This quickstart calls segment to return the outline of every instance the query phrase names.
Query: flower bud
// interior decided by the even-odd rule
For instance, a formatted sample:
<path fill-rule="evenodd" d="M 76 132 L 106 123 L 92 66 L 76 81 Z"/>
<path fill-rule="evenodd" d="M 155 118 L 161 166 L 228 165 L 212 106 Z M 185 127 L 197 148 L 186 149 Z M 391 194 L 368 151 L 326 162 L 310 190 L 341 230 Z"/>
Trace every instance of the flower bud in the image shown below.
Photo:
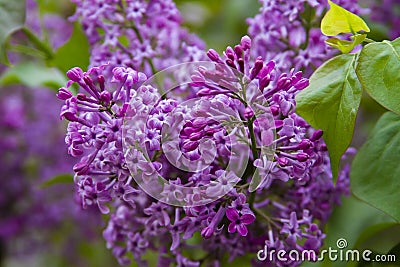
<path fill-rule="evenodd" d="M 302 150 L 306 150 L 308 149 L 312 146 L 312 142 L 311 141 L 307 139 L 304 139 L 299 143 L 298 148 Z"/>
<path fill-rule="evenodd" d="M 83 77 L 83 71 L 78 67 L 74 67 L 76 68 L 73 68 L 68 71 L 67 72 L 67 77 L 73 81 L 75 82 L 79 82 Z"/>
<path fill-rule="evenodd" d="M 60 88 L 57 95 L 56 95 L 59 99 L 64 100 L 66 100 L 72 97 L 73 96 L 71 92 L 67 89 L 63 87 L 61 88 Z"/>
<path fill-rule="evenodd" d="M 301 162 L 304 162 L 308 160 L 309 159 L 309 155 L 306 153 L 300 152 L 302 153 L 298 153 L 296 156 L 297 160 Z"/>
<path fill-rule="evenodd" d="M 100 94 L 100 100 L 103 101 L 103 102 L 108 104 L 109 103 L 111 99 L 111 95 L 109 91 L 102 91 Z"/>
<path fill-rule="evenodd" d="M 212 61 L 220 63 L 221 61 L 218 53 L 213 49 L 209 49 L 207 53 L 207 55 L 210 59 Z"/>
<path fill-rule="evenodd" d="M 241 39 L 241 40 L 240 44 L 245 52 L 247 50 L 250 49 L 251 45 L 251 41 L 250 37 L 246 35 L 247 36 L 243 36 Z"/>
<path fill-rule="evenodd" d="M 319 140 L 322 136 L 323 135 L 323 131 L 321 130 L 316 130 L 313 134 L 311 138 L 310 139 L 311 141 L 315 141 Z"/>
<path fill-rule="evenodd" d="M 263 66 L 263 61 L 262 57 L 258 57 L 255 62 L 254 66 L 251 71 L 250 75 L 250 79 L 254 79 L 258 74 L 262 68 Z"/>
<path fill-rule="evenodd" d="M 254 112 L 253 111 L 250 107 L 246 107 L 244 113 L 244 117 L 247 119 L 249 119 L 253 117 L 254 116 Z"/>

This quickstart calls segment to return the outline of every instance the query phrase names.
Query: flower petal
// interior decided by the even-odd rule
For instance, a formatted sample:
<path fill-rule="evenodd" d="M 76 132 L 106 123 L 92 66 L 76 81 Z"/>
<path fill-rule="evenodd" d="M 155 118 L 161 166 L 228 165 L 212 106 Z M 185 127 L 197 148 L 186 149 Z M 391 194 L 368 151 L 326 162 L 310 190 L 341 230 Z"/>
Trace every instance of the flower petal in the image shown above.
<path fill-rule="evenodd" d="M 98 201 L 97 200 L 97 204 L 99 209 L 102 214 L 108 214 L 110 211 L 109 207 L 105 205 Z"/>
<path fill-rule="evenodd" d="M 242 236 L 247 236 L 248 232 L 247 227 L 242 223 L 236 226 L 236 227 L 238 231 L 238 233 Z"/>
<path fill-rule="evenodd" d="M 231 222 L 228 227 L 228 232 L 231 233 L 235 233 L 236 231 L 236 224 L 233 222 Z"/>
<path fill-rule="evenodd" d="M 247 213 L 243 215 L 242 216 L 240 219 L 241 222 L 246 225 L 250 224 L 255 220 L 255 216 L 253 214 Z"/>
<path fill-rule="evenodd" d="M 230 221 L 234 222 L 239 219 L 239 215 L 237 211 L 235 210 L 237 209 L 229 208 L 226 211 L 226 215 L 227 217 Z"/>

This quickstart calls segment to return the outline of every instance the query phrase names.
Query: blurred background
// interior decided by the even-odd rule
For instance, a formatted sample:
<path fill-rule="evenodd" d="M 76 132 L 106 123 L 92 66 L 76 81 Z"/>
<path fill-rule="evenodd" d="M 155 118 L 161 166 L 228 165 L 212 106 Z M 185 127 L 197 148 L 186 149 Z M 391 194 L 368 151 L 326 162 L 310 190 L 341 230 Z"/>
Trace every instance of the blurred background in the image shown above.
<path fill-rule="evenodd" d="M 99 213 L 89 210 L 82 211 L 78 200 L 74 198 L 74 190 L 72 170 L 74 159 L 67 156 L 64 138 L 66 123 L 59 119 L 58 115 L 62 102 L 55 97 L 55 91 L 66 83 L 64 72 L 75 65 L 87 65 L 88 55 L 82 42 L 82 36 L 71 36 L 75 26 L 66 20 L 74 13 L 74 5 L 68 0 L 51 1 L 41 0 L 40 8 L 31 0 L 27 4 L 27 17 L 26 24 L 29 32 L 15 32 L 11 38 L 8 56 L 14 67 L 0 65 L 0 267 L 33 266 L 118 266 L 111 254 L 106 247 L 101 233 L 105 226 Z M 251 17 L 258 13 L 260 6 L 257 0 L 215 0 L 211 1 L 195 0 L 190 1 L 176 0 L 177 5 L 185 20 L 185 26 L 205 41 L 208 48 L 213 48 L 220 52 L 228 45 L 236 44 L 247 31 L 246 18 Z M 381 253 L 386 253 L 400 241 L 400 227 L 391 225 L 388 216 L 351 196 L 342 200 L 342 205 L 336 209 L 326 229 L 327 234 L 326 245 L 335 247 L 337 238 L 345 238 L 351 246 L 365 247 Z M 377 40 L 389 39 L 399 36 L 400 26 L 400 1 L 381 1 L 363 0 L 360 5 L 371 8 L 371 15 L 365 17 L 372 33 L 369 38 Z M 356 148 L 361 146 L 384 109 L 365 95 L 362 101 L 353 143 Z M 39 59 L 49 57 L 56 49 L 61 55 L 60 63 L 54 62 L 59 68 L 49 68 Z M 76 42 L 68 45 L 76 47 L 76 54 L 63 54 L 62 47 L 70 37 L 75 38 Z M 39 50 L 35 49 L 38 39 L 48 40 L 49 46 Z M 244 259 L 230 266 L 247 266 L 249 259 Z"/>

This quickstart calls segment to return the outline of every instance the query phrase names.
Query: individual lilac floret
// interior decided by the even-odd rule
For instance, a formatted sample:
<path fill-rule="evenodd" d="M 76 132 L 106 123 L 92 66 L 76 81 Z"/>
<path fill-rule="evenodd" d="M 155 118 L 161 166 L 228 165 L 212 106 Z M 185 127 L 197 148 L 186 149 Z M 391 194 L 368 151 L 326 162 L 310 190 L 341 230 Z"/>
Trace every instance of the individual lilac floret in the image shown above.
<path fill-rule="evenodd" d="M 235 233 L 236 231 L 242 236 L 247 236 L 248 232 L 248 230 L 246 226 L 250 224 L 255 220 L 255 216 L 253 214 L 247 213 L 240 215 L 239 214 L 237 210 L 230 208 L 231 209 L 227 209 L 226 214 L 227 217 L 231 222 L 228 227 L 229 234 L 230 233 Z"/>

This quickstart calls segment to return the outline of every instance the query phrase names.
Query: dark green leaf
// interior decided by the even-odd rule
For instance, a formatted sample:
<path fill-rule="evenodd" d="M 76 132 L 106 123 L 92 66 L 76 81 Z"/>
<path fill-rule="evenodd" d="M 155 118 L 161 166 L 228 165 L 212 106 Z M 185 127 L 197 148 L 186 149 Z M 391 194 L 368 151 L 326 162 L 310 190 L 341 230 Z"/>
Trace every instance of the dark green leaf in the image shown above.
<path fill-rule="evenodd" d="M 352 139 L 355 121 L 361 98 L 361 87 L 353 67 L 355 55 L 343 54 L 328 61 L 316 70 L 310 79 L 310 85 L 297 95 L 297 112 L 310 123 L 313 127 L 324 131 L 324 139 L 328 147 L 333 175 L 336 180 L 337 177 L 340 159 L 342 155 L 348 147 Z"/>
<path fill-rule="evenodd" d="M 386 41 L 368 44 L 361 52 L 358 61 L 356 72 L 363 87 L 368 93 L 373 98 L 384 107 L 400 115 L 400 37 L 392 42 Z"/>
<path fill-rule="evenodd" d="M 9 35 L 23 26 L 25 21 L 25 0 L 0 0 L 0 63 L 9 64 L 6 52 L 5 46 Z"/>
<path fill-rule="evenodd" d="M 71 68 L 78 66 L 84 70 L 88 68 L 90 55 L 89 52 L 89 44 L 86 36 L 83 32 L 80 25 L 77 23 L 75 23 L 73 33 L 69 41 L 57 50 L 51 63 L 54 66 L 58 67 L 61 71 L 66 72 Z"/>
<path fill-rule="evenodd" d="M 0 78 L 0 85 L 21 84 L 26 85 L 30 87 L 36 87 L 45 86 L 56 90 L 61 87 L 65 85 L 66 81 L 65 75 L 61 74 L 58 70 L 53 68 L 49 68 L 41 64 L 29 62 L 25 62 L 8 69 Z"/>
<path fill-rule="evenodd" d="M 387 112 L 381 118 L 376 125 L 367 141 L 358 152 L 353 162 L 351 170 L 351 185 L 353 193 L 362 200 L 383 211 L 398 221 L 400 221 L 400 207 L 399 203 L 400 197 L 400 127 L 400 116 L 391 112 Z"/>
<path fill-rule="evenodd" d="M 42 183 L 42 188 L 46 188 L 57 184 L 68 183 L 73 183 L 74 179 L 73 180 L 73 175 L 69 174 L 60 174 L 50 179 L 45 182 Z"/>

